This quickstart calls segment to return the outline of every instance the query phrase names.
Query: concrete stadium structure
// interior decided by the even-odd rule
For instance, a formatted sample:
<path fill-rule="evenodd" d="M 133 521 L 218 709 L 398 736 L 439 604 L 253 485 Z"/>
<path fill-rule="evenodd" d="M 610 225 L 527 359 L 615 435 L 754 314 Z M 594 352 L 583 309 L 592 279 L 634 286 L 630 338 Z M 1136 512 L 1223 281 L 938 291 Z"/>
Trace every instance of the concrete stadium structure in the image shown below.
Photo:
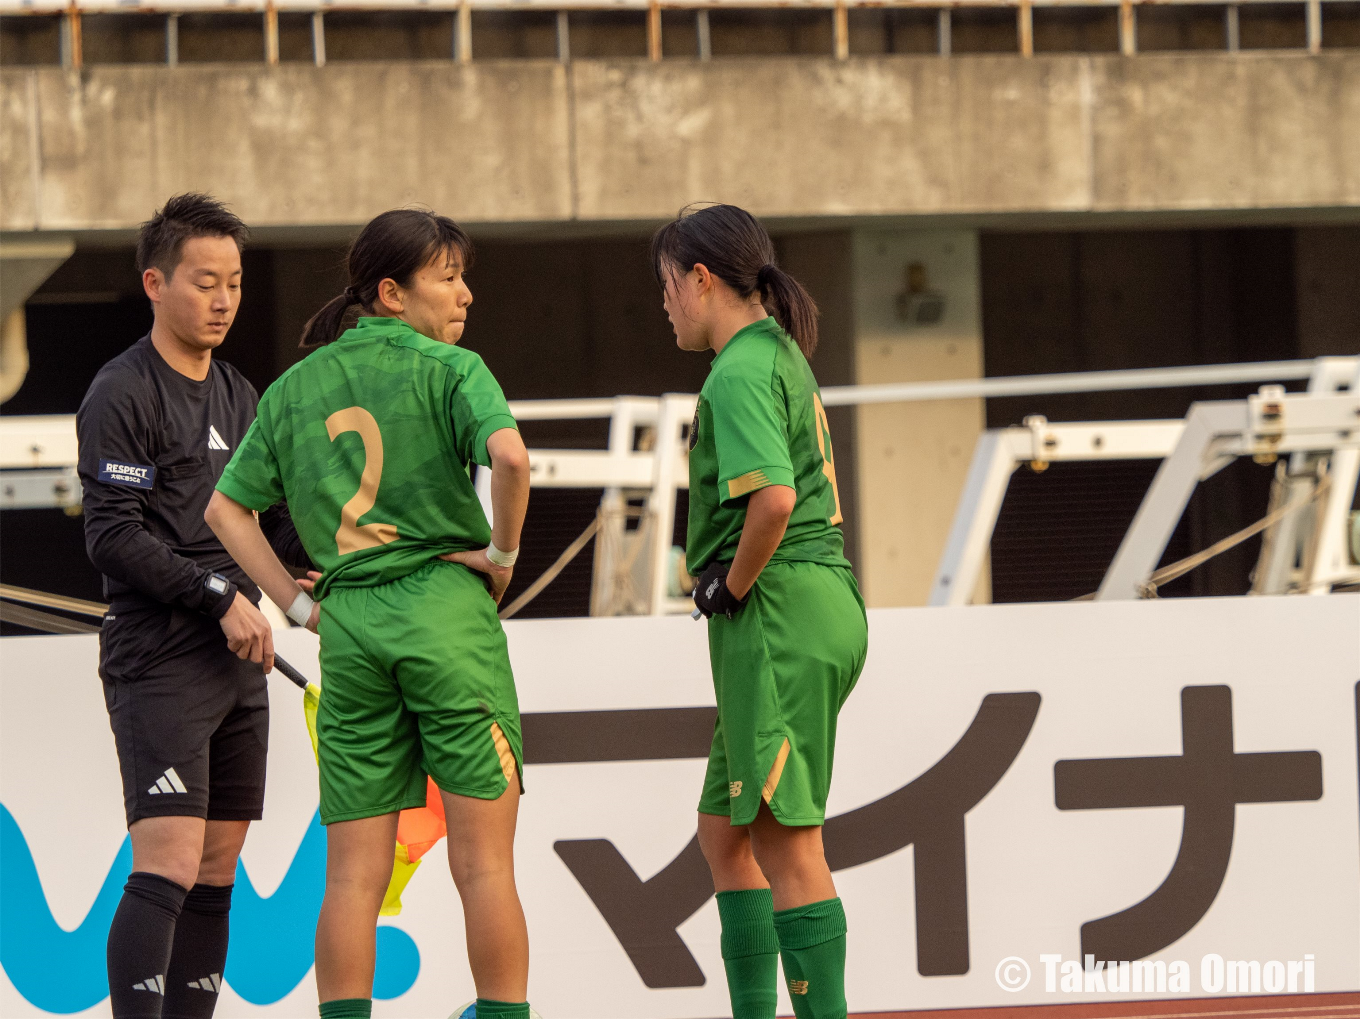
<path fill-rule="evenodd" d="M 670 351 L 643 243 L 652 228 L 691 200 L 735 201 L 764 217 L 777 235 L 784 264 L 808 283 L 823 310 L 824 346 L 815 365 L 823 384 L 893 382 L 1044 371 L 1354 353 L 1360 341 L 1360 49 L 1138 54 L 854 55 L 848 58 L 410 60 L 152 65 L 6 66 L 0 74 L 0 239 L 13 266 L 26 248 L 73 241 L 76 253 L 33 297 L 28 314 L 29 349 L 98 328 L 95 320 L 42 318 L 53 306 L 80 306 L 82 293 L 136 303 L 128 250 L 134 227 L 171 193 L 202 188 L 228 201 L 255 230 L 244 308 L 231 342 L 264 350 L 243 356 L 262 385 L 290 363 L 301 322 L 338 288 L 339 251 L 356 226 L 383 209 L 418 201 L 467 223 L 482 247 L 470 343 L 486 355 L 514 398 L 696 390 L 705 368 Z M 1188 396 L 1017 404 L 971 400 L 834 411 L 850 539 L 872 605 L 923 603 L 979 430 L 1032 409 L 1062 417 L 1180 416 Z M 938 319 L 915 322 L 900 309 L 918 291 L 943 299 Z M 5 411 L 70 410 L 21 393 Z M 1202 529 L 1216 537 L 1226 516 L 1210 507 Z"/>

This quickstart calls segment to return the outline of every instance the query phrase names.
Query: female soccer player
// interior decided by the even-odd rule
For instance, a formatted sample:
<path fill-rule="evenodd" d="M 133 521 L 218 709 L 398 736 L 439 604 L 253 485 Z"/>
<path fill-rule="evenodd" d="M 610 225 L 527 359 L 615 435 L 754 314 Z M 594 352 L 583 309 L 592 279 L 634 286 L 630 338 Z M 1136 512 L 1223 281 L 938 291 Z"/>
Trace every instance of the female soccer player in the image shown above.
<path fill-rule="evenodd" d="M 772 241 L 754 217 L 733 205 L 687 209 L 654 236 L 652 262 L 680 349 L 716 354 L 701 393 L 690 437 L 690 503 L 686 557 L 698 607 L 707 617 L 718 715 L 698 816 L 700 844 L 713 874 L 722 926 L 721 944 L 735 1019 L 774 1019 L 776 1004 L 776 954 L 781 955 L 796 1017 L 844 1019 L 845 915 L 824 856 L 821 834 L 832 767 L 838 711 L 858 679 L 868 650 L 864 605 L 844 552 L 828 420 L 807 361 L 817 343 L 816 308 L 803 286 L 776 266 Z"/>
<path fill-rule="evenodd" d="M 302 345 L 323 345 L 277 380 L 262 397 L 259 414 L 218 484 L 206 517 L 225 547 L 270 597 L 321 636 L 322 693 L 318 714 L 321 821 L 328 826 L 327 886 L 317 929 L 316 970 L 322 1019 L 370 1017 L 376 919 L 390 876 L 399 811 L 425 804 L 427 772 L 443 792 L 451 872 L 462 899 L 478 1017 L 527 1018 L 528 935 L 515 884 L 512 851 L 522 773 L 520 718 L 505 636 L 495 609 L 511 578 L 529 493 L 528 456 L 500 388 L 479 356 L 458 347 L 472 296 L 463 279 L 472 244 L 453 220 L 409 208 L 384 213 L 365 226 L 348 253 L 349 286 L 306 324 Z M 313 561 L 322 567 L 314 605 L 266 544 L 251 512 L 278 502 L 290 492 L 298 532 Z M 489 527 L 466 469 L 471 462 L 492 467 L 493 529 Z M 343 317 L 357 304 L 357 326 L 337 336 Z"/>

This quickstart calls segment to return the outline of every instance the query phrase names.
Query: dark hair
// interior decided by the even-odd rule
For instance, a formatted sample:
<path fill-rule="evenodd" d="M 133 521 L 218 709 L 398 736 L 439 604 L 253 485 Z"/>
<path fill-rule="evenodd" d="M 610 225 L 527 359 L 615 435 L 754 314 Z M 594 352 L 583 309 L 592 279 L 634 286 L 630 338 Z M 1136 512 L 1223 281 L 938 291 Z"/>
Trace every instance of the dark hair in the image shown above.
<path fill-rule="evenodd" d="M 346 313 L 353 304 L 370 311 L 382 280 L 390 278 L 402 287 L 409 286 L 415 274 L 441 254 L 451 259 L 457 258 L 464 270 L 472 266 L 473 246 L 471 240 L 453 220 L 424 209 L 398 209 L 381 213 L 364 227 L 349 249 L 347 263 L 349 283 L 343 294 L 333 299 L 310 318 L 304 327 L 300 347 L 313 347 L 331 342 L 339 336 Z"/>
<path fill-rule="evenodd" d="M 702 263 L 712 274 L 723 281 L 743 299 L 758 293 L 762 304 L 797 343 L 806 357 L 811 358 L 818 344 L 817 306 L 803 286 L 776 264 L 773 242 L 761 224 L 750 213 L 733 205 L 717 204 L 704 206 L 691 205 L 681 210 L 676 220 L 660 228 L 652 239 L 651 256 L 656 279 L 664 287 L 668 274 L 688 272 L 695 264 Z"/>
<path fill-rule="evenodd" d="M 222 203 L 210 195 L 199 193 L 185 193 L 171 198 L 151 219 L 140 226 L 135 259 L 140 274 L 153 267 L 158 268 L 169 278 L 180 263 L 184 241 L 195 237 L 232 237 L 239 251 L 243 250 L 248 234 L 246 225 Z"/>

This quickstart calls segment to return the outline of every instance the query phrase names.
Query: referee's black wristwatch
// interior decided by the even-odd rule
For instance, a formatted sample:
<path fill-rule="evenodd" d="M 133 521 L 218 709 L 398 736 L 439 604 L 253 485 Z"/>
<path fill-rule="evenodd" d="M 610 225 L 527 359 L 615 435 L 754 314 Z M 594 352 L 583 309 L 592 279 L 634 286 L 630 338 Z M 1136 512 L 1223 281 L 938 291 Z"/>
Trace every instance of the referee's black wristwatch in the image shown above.
<path fill-rule="evenodd" d="M 205 576 L 203 583 L 203 596 L 199 610 L 213 619 L 219 620 L 225 615 L 234 601 L 238 588 L 230 579 L 219 573 L 212 573 Z"/>

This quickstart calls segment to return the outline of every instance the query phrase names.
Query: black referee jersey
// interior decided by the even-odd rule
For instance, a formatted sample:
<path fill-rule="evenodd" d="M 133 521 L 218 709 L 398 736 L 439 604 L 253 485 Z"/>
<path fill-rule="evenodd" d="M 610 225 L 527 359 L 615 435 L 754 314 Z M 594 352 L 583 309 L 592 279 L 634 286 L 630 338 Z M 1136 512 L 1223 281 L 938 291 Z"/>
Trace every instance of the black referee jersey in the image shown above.
<path fill-rule="evenodd" d="M 213 358 L 207 378 L 196 382 L 173 369 L 160 355 L 147 335 L 103 366 L 88 389 L 77 415 L 80 477 L 83 489 L 86 544 L 90 560 L 101 573 L 111 614 L 161 606 L 182 608 L 216 621 L 226 613 L 238 589 L 257 604 L 261 593 L 229 555 L 203 519 L 217 481 L 254 418 L 259 394 L 233 366 Z M 312 568 L 283 503 L 259 515 L 263 531 L 281 560 L 295 567 Z M 215 572 L 231 581 L 224 592 L 206 583 Z"/>

